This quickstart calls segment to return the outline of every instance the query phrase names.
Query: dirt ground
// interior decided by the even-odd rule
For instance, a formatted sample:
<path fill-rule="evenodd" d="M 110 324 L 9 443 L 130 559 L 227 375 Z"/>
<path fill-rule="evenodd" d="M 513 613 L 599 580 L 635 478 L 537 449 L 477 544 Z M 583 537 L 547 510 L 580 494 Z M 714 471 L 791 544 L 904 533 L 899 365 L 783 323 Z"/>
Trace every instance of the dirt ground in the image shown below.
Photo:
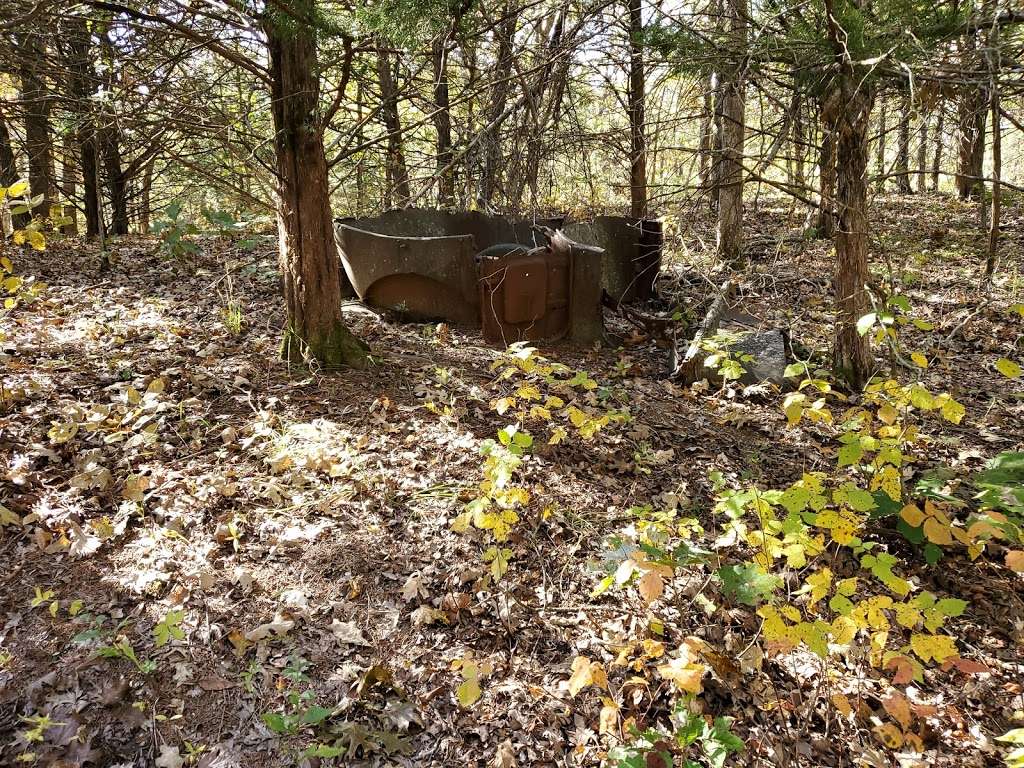
<path fill-rule="evenodd" d="M 548 357 L 589 373 L 613 407 L 628 408 L 632 419 L 595 439 L 541 447 L 526 459 L 535 501 L 512 537 L 510 570 L 498 584 L 482 590 L 481 536 L 453 532 L 451 524 L 482 478 L 479 445 L 508 423 L 490 407 L 502 390 L 490 367 L 500 354 L 469 331 L 404 323 L 350 306 L 345 316 L 378 357 L 372 369 L 324 375 L 287 369 L 276 357 L 282 321 L 271 236 L 247 250 L 223 240 L 204 241 L 197 260 L 181 266 L 160 256 L 152 239 L 117 242 L 113 268 L 101 273 L 94 245 L 55 241 L 45 254 L 16 254 L 16 269 L 49 284 L 39 300 L 1 316 L 4 389 L 0 425 L 0 763 L 37 765 L 282 766 L 309 764 L 433 766 L 598 765 L 610 742 L 597 728 L 602 694 L 595 687 L 571 697 L 566 686 L 574 657 L 613 658 L 626 639 L 646 636 L 656 615 L 668 646 L 696 635 L 720 654 L 701 696 L 707 714 L 729 716 L 746 747 L 727 764 L 757 766 L 998 766 L 1001 748 L 993 742 L 1024 708 L 1024 581 L 997 561 L 950 554 L 935 568 L 895 533 L 887 545 L 909 561 L 916 586 L 970 601 L 957 626 L 963 655 L 989 669 L 974 675 L 929 671 L 912 695 L 930 708 L 922 726 L 924 753 L 885 749 L 873 732 L 882 675 L 860 658 L 824 664 L 806 651 L 750 661 L 760 622 L 753 608 L 724 600 L 704 563 L 676 576 L 671 593 L 650 608 L 629 590 L 592 597 L 607 537 L 632 524 L 636 507 L 685 510 L 713 540 L 722 523 L 713 512 L 712 471 L 730 483 L 780 487 L 834 463 L 835 440 L 814 425 L 787 428 L 779 393 L 768 388 L 683 389 L 665 380 L 668 351 L 618 316 L 608 320 L 616 340 L 598 349 L 543 348 Z M 929 422 L 927 462 L 966 476 L 995 454 L 1024 447 L 1024 390 L 991 368 L 997 357 L 1024 358 L 1024 321 L 1006 308 L 1024 300 L 1022 210 L 1008 209 L 1001 276 L 990 296 L 979 293 L 983 244 L 974 207 L 933 196 L 876 200 L 875 276 L 898 281 L 930 331 L 908 330 L 907 342 L 931 357 L 924 384 L 953 394 L 969 411 L 960 426 Z M 753 212 L 752 265 L 741 287 L 742 308 L 771 327 L 786 327 L 801 350 L 827 350 L 831 320 L 831 254 L 827 243 L 799 238 L 800 214 L 763 199 Z M 720 278 L 707 265 L 710 230 L 687 215 L 685 227 L 671 227 L 662 302 L 645 310 L 700 316 Z M 669 691 L 636 687 L 629 714 L 640 724 L 664 722 Z M 464 708 L 456 697 L 468 653 L 481 667 L 480 700 Z M 842 717 L 828 702 L 835 690 L 859 702 L 853 717 Z M 345 748 L 345 757 L 300 756 L 312 744 Z"/>

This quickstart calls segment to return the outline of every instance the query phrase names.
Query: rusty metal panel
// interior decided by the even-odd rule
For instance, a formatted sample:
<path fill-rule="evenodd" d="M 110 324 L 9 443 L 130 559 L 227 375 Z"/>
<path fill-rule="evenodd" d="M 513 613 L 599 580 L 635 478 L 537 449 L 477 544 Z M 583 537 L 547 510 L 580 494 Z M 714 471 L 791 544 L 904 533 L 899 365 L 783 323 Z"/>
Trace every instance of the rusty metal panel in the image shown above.
<path fill-rule="evenodd" d="M 508 263 L 504 277 L 503 292 L 503 322 L 514 324 L 532 323 L 544 317 L 547 297 L 547 263 L 543 255 L 538 256 L 525 256 Z"/>
<path fill-rule="evenodd" d="M 554 253 L 547 248 L 534 250 L 524 256 L 485 257 L 480 260 L 480 299 L 483 333 L 487 340 L 506 344 L 521 340 L 540 341 L 552 341 L 565 336 L 569 328 L 570 312 L 570 256 L 565 253 Z"/>

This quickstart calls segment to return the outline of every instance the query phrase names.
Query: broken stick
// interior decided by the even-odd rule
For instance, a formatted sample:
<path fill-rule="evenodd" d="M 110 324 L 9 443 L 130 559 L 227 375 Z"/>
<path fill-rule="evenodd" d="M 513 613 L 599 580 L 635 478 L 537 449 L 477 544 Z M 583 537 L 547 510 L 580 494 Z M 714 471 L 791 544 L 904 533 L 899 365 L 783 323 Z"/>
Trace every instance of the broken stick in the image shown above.
<path fill-rule="evenodd" d="M 670 378 L 688 385 L 700 379 L 705 357 L 703 346 L 705 339 L 714 335 L 729 308 L 729 302 L 736 289 L 736 282 L 730 279 L 721 285 L 719 294 L 715 298 L 684 355 L 679 359 L 678 349 L 674 349 L 675 365 Z"/>

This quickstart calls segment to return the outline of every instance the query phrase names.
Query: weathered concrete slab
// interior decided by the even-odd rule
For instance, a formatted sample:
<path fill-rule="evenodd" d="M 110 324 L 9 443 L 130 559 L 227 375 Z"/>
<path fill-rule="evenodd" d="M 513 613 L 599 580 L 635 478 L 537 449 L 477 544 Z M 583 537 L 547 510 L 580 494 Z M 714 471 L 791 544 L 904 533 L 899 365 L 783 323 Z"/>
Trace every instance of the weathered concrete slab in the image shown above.
<path fill-rule="evenodd" d="M 562 229 L 568 237 L 578 242 L 593 245 L 603 249 L 602 265 L 602 288 L 617 302 L 628 302 L 637 299 L 647 299 L 654 296 L 654 282 L 660 268 L 662 242 L 660 222 L 655 220 L 638 220 L 620 216 L 598 216 L 591 220 L 566 224 Z"/>

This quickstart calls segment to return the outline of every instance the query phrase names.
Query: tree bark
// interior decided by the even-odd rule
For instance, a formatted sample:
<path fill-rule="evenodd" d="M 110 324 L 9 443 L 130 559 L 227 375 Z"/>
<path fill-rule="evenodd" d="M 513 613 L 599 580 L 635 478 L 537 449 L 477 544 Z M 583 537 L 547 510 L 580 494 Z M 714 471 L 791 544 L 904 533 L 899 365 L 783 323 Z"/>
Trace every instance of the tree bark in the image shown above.
<path fill-rule="evenodd" d="M 129 220 L 127 204 L 127 193 L 126 180 L 123 170 L 118 131 L 116 124 L 102 130 L 101 136 L 102 156 L 111 208 L 111 222 L 108 234 L 117 235 L 127 235 L 129 231 Z"/>
<path fill-rule="evenodd" d="M 886 175 L 887 175 L 886 158 L 887 128 L 887 103 L 885 99 L 881 99 L 879 112 L 878 127 L 879 132 L 876 147 L 876 169 L 877 175 L 876 186 L 876 190 L 880 192 L 884 191 Z"/>
<path fill-rule="evenodd" d="M 387 166 L 388 188 L 385 194 L 385 207 L 390 207 L 392 202 L 399 207 L 406 206 L 411 198 L 408 172 L 403 149 L 403 135 L 398 106 L 398 92 L 393 74 L 391 53 L 383 48 L 378 51 L 377 62 L 378 81 L 381 92 L 381 116 L 387 135 Z"/>
<path fill-rule="evenodd" d="M 722 168 L 720 184 L 717 237 L 718 258 L 735 268 L 741 267 L 743 262 L 743 160 L 745 129 L 745 111 L 743 63 L 747 45 L 747 0 L 727 0 L 733 61 L 723 84 L 722 125 Z"/>
<path fill-rule="evenodd" d="M 821 139 L 818 162 L 819 168 L 818 209 L 815 227 L 818 238 L 829 239 L 833 237 L 835 228 L 836 150 L 835 134 L 831 123 L 825 119 L 823 114 L 821 122 Z"/>
<path fill-rule="evenodd" d="M 928 143 L 928 127 L 929 117 L 923 110 L 919 115 L 917 158 L 916 192 L 920 193 L 924 193 L 927 187 L 928 169 L 928 161 L 927 157 Z"/>
<path fill-rule="evenodd" d="M 68 87 L 72 98 L 70 102 L 73 106 L 75 125 L 74 134 L 81 166 L 83 183 L 83 204 L 87 237 L 92 238 L 98 237 L 100 232 L 101 202 L 97 180 L 97 139 L 91 99 L 97 85 L 93 59 L 90 49 L 90 35 L 84 17 L 73 15 L 68 17 L 64 37 L 67 44 L 66 65 L 69 72 Z"/>
<path fill-rule="evenodd" d="M 990 213 L 986 265 L 983 286 L 986 290 L 990 288 L 998 264 L 1001 217 L 1001 132 L 1000 95 L 998 81 L 998 63 L 994 63 L 992 59 L 999 54 L 989 53 L 989 64 L 991 72 L 990 98 L 992 148 L 992 172 Z M 998 51 L 999 34 L 996 28 L 990 41 L 989 51 Z"/>
<path fill-rule="evenodd" d="M 836 162 L 837 174 L 836 209 L 837 219 L 834 237 L 837 260 L 835 288 L 837 313 L 834 363 L 836 370 L 856 390 L 862 389 L 872 374 L 872 362 L 868 339 L 857 331 L 857 321 L 871 310 L 866 287 L 869 281 L 867 254 L 869 228 L 867 216 L 867 138 L 871 105 L 870 98 L 862 86 L 845 88 L 832 96 L 838 101 L 830 105 L 829 116 L 836 139 Z"/>
<path fill-rule="evenodd" d="M 911 101 L 909 94 L 905 94 L 901 101 L 898 129 L 897 148 L 897 155 L 895 167 L 897 193 L 902 194 L 912 194 L 910 175 L 910 139 Z"/>
<path fill-rule="evenodd" d="M 492 72 L 494 78 L 488 108 L 484 113 L 485 123 L 480 141 L 483 160 L 478 186 L 477 201 L 480 207 L 485 210 L 491 207 L 498 188 L 499 165 L 501 158 L 500 126 L 505 114 L 510 87 L 510 79 L 513 70 L 512 63 L 514 35 L 517 18 L 510 4 L 506 2 L 502 11 L 503 17 L 495 32 L 498 44 L 495 66 Z"/>
<path fill-rule="evenodd" d="M 62 198 L 67 201 L 73 201 L 77 196 L 77 164 L 76 149 L 72 135 L 69 133 L 64 135 L 62 151 Z M 63 216 L 71 221 L 64 226 L 64 234 L 78 235 L 77 214 L 76 207 L 70 202 L 65 202 L 63 206 Z"/>
<path fill-rule="evenodd" d="M 16 183 L 19 179 L 16 159 L 10 135 L 4 116 L 0 112 L 0 186 L 8 187 Z M 28 222 L 28 216 L 24 214 L 12 214 L 11 219 L 11 225 L 13 229 L 23 228 Z M 3 229 L 4 222 L 0 222 L 0 230 Z"/>
<path fill-rule="evenodd" d="M 937 192 L 939 188 L 942 161 L 943 155 L 944 132 L 945 105 L 941 96 L 936 105 L 937 117 L 936 125 L 934 133 L 934 152 L 932 160 L 931 175 L 931 191 Z"/>
<path fill-rule="evenodd" d="M 28 156 L 29 183 L 32 196 L 43 195 L 42 201 L 32 212 L 33 216 L 48 217 L 56 199 L 55 195 L 53 147 L 50 126 L 51 96 L 41 73 L 44 53 L 38 38 L 32 33 L 20 36 L 19 43 L 22 53 L 20 71 L 25 120 L 25 149 Z"/>
<path fill-rule="evenodd" d="M 328 177 L 321 126 L 318 119 L 319 82 L 315 31 L 303 20 L 314 17 L 315 0 L 294 0 L 286 11 L 270 11 L 264 21 L 270 60 L 272 110 L 277 171 L 278 226 L 280 247 L 279 260 L 287 315 L 281 357 L 292 363 L 316 364 L 328 370 L 346 365 L 362 367 L 367 363 L 366 348 L 344 325 L 341 314 L 341 266 L 335 242 L 330 206 Z"/>
<path fill-rule="evenodd" d="M 452 146 L 452 131 L 446 45 L 448 36 L 440 36 L 432 45 L 434 105 L 435 110 L 433 120 L 437 136 L 436 141 L 436 173 L 438 188 L 438 205 L 442 208 L 449 208 L 454 205 L 455 195 L 455 187 L 454 170 L 451 166 L 453 157 Z"/>
<path fill-rule="evenodd" d="M 629 62 L 629 80 L 628 107 L 630 130 L 630 188 L 631 216 L 636 219 L 646 218 L 648 210 L 647 187 L 647 160 L 645 114 L 646 87 L 642 38 L 643 34 L 642 0 L 628 0 Z"/>
<path fill-rule="evenodd" d="M 981 200 L 984 185 L 982 181 L 985 149 L 985 126 L 989 97 L 984 86 L 968 85 L 963 89 L 958 107 L 958 168 L 956 178 L 956 187 L 961 200 Z M 974 35 L 969 35 L 963 55 L 965 64 L 978 62 L 976 51 L 977 45 Z"/>

